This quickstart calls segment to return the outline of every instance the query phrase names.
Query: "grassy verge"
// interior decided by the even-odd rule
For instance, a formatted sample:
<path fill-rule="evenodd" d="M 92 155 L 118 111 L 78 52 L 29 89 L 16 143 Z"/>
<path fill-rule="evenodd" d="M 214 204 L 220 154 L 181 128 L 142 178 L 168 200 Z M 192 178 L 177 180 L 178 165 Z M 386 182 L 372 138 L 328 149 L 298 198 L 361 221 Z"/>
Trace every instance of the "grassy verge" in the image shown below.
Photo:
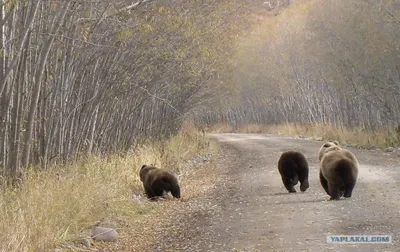
<path fill-rule="evenodd" d="M 252 133 L 265 133 L 292 136 L 301 136 L 324 140 L 337 140 L 341 143 L 366 148 L 371 146 L 380 148 L 400 146 L 400 132 L 395 129 L 381 129 L 374 131 L 367 131 L 360 128 L 350 129 L 339 128 L 326 124 L 320 124 L 298 125 L 293 124 L 273 125 L 247 125 L 235 130 L 228 125 L 224 124 L 214 126 L 211 130 L 214 132 L 229 132 Z"/>
<path fill-rule="evenodd" d="M 156 207 L 156 204 L 139 204 L 134 199 L 134 195 L 144 193 L 138 175 L 139 170 L 142 164 L 152 164 L 178 172 L 181 172 L 184 167 L 184 162 L 194 156 L 209 151 L 209 143 L 207 139 L 190 128 L 186 128 L 177 136 L 166 142 L 150 143 L 123 157 L 116 155 L 110 156 L 105 159 L 93 156 L 64 166 L 54 166 L 46 171 L 40 171 L 33 169 L 26 173 L 24 182 L 21 188 L 17 189 L 4 188 L 0 196 L 0 251 L 47 251 L 68 241 L 78 241 L 89 235 L 89 228 L 96 223 L 105 223 L 109 226 L 128 227 L 144 213 Z"/>

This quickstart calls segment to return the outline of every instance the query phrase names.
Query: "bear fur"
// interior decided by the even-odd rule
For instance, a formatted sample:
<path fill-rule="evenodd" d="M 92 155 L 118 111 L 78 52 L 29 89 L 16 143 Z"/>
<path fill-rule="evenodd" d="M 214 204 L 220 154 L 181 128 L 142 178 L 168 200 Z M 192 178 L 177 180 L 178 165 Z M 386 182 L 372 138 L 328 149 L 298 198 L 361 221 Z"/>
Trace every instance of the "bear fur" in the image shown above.
<path fill-rule="evenodd" d="M 319 173 L 321 185 L 329 196 L 331 196 L 330 200 L 339 200 L 343 195 L 346 199 L 352 197 L 352 192 L 356 184 L 358 173 L 358 168 L 359 164 L 357 159 L 353 153 L 339 146 L 340 145 L 336 142 L 327 142 L 322 145 L 319 152 L 320 166 L 320 173 Z"/>
<path fill-rule="evenodd" d="M 296 193 L 294 186 L 300 181 L 300 191 L 305 192 L 309 187 L 308 177 L 309 175 L 309 170 L 308 163 L 305 156 L 301 153 L 297 151 L 287 151 L 282 154 L 278 162 L 278 169 L 280 174 L 282 178 L 282 182 L 289 193 Z"/>
<path fill-rule="evenodd" d="M 177 177 L 171 172 L 166 170 L 162 169 L 149 165 L 143 165 L 140 170 L 140 180 L 142 181 L 144 189 L 146 194 L 149 199 L 165 196 L 168 192 L 171 192 L 172 196 L 179 199 L 181 196 L 180 188 Z"/>

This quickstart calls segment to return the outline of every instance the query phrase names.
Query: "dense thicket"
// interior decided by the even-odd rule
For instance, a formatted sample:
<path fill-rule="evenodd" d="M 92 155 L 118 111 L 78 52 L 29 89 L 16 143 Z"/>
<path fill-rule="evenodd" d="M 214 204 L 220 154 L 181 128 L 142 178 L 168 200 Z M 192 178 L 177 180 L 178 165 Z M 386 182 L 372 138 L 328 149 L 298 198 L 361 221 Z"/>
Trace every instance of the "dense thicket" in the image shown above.
<path fill-rule="evenodd" d="M 252 34 L 243 40 L 236 56 L 235 84 L 237 91 L 233 99 L 225 98 L 221 105 L 199 109 L 198 123 L 207 124 L 226 122 L 235 127 L 250 123 L 269 124 L 292 123 L 328 123 L 340 127 L 359 127 L 370 130 L 400 125 L 400 1 L 347 0 L 330 0 L 324 1 L 310 0 L 296 2 L 276 17 L 265 19 Z"/>
<path fill-rule="evenodd" d="M 149 138 L 158 138 L 176 133 L 186 113 L 202 101 L 209 99 L 219 91 L 230 75 L 227 61 L 233 54 L 235 40 L 251 19 L 245 1 L 228 0 L 216 1 L 211 0 L 195 1 L 155 1 L 145 0 L 134 2 L 126 0 L 110 1 L 33 0 L 27 1 L 2 0 L 1 4 L 0 55 L 0 165 L 3 169 L 3 176 L 15 176 L 19 167 L 26 167 L 32 164 L 40 164 L 44 167 L 51 161 L 69 159 L 79 153 L 107 153 L 127 150 Z"/>

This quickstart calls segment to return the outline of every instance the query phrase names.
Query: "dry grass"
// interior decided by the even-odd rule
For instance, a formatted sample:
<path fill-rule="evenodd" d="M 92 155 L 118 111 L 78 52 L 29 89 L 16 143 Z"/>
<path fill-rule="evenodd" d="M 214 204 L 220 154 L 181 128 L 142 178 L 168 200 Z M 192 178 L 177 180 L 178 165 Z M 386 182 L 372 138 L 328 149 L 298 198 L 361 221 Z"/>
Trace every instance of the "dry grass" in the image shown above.
<path fill-rule="evenodd" d="M 228 124 L 216 124 L 218 125 L 214 125 L 208 128 L 207 131 L 208 131 L 216 133 L 229 133 L 234 132 L 234 131 L 233 127 Z"/>
<path fill-rule="evenodd" d="M 78 241 L 89 234 L 89 228 L 96 223 L 106 223 L 110 226 L 119 227 L 129 226 L 131 221 L 153 208 L 155 204 L 137 204 L 133 199 L 134 192 L 143 193 L 142 186 L 138 176 L 138 172 L 142 164 L 146 163 L 177 171 L 181 170 L 183 161 L 198 153 L 207 149 L 208 141 L 203 136 L 186 127 L 179 135 L 166 142 L 148 144 L 124 157 L 116 155 L 104 159 L 97 157 L 86 158 L 68 165 L 51 167 L 48 171 L 38 171 L 34 169 L 25 174 L 25 179 L 21 188 L 17 189 L 5 188 L 0 196 L 0 251 L 47 251 L 67 241 Z"/>
<path fill-rule="evenodd" d="M 370 147 L 372 146 L 382 148 L 393 146 L 400 146 L 400 132 L 395 129 L 381 129 L 373 132 L 364 130 L 360 128 L 351 129 L 337 128 L 331 125 L 325 124 L 311 124 L 307 125 L 286 124 L 282 125 L 247 125 L 236 130 L 236 132 L 247 133 L 267 133 L 281 135 L 310 137 L 315 139 L 328 140 L 337 140 L 342 143 L 362 147 Z M 228 125 L 218 125 L 213 128 L 213 132 L 232 132 L 232 128 Z"/>

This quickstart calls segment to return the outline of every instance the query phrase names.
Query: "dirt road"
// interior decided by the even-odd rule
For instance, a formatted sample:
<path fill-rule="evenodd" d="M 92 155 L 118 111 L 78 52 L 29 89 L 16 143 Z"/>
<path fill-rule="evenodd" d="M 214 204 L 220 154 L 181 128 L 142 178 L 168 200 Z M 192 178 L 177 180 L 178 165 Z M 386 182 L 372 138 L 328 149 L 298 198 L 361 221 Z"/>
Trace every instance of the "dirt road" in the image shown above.
<path fill-rule="evenodd" d="M 329 197 L 323 190 L 318 179 L 318 164 L 317 153 L 322 142 L 294 138 L 263 135 L 239 134 L 216 134 L 211 136 L 219 142 L 224 150 L 216 172 L 218 179 L 213 189 L 201 196 L 186 203 L 185 207 L 172 224 L 165 228 L 163 236 L 154 247 L 154 251 L 400 251 L 400 244 L 398 238 L 400 230 L 400 158 L 393 153 L 386 153 L 379 150 L 360 150 L 349 148 L 358 158 L 360 165 L 360 173 L 352 198 L 335 201 L 328 201 Z M 277 169 L 277 162 L 282 152 L 291 149 L 298 150 L 305 154 L 310 166 L 310 187 L 305 193 L 287 194 Z M 339 244 L 327 243 L 327 235 L 392 235 L 393 240 L 391 244 Z"/>

